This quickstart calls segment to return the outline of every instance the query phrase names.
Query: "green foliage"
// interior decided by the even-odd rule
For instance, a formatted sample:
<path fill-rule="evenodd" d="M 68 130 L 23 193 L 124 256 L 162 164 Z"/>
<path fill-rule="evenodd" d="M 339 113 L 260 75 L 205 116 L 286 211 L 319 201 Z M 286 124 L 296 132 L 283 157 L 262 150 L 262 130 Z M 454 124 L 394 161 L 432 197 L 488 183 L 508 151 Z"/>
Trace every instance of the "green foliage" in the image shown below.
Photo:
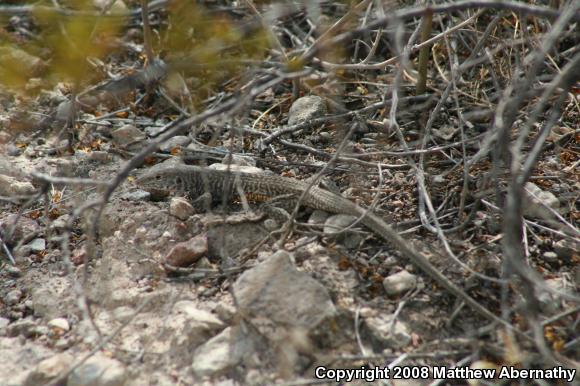
<path fill-rule="evenodd" d="M 238 27 L 223 14 L 211 14 L 202 7 L 189 1 L 176 1 L 171 3 L 169 10 L 169 20 L 168 27 L 162 34 L 161 40 L 157 48 L 158 52 L 164 52 L 168 59 L 182 60 L 187 57 L 188 63 L 184 66 L 179 66 L 179 70 L 187 76 L 194 76 L 199 77 L 209 84 L 214 82 L 226 75 L 231 75 L 249 60 L 262 58 L 268 46 L 268 36 L 260 26 L 251 26 L 245 30 Z"/>
<path fill-rule="evenodd" d="M 29 79 L 34 76 L 39 75 L 42 71 L 44 66 L 41 59 L 31 54 L 23 47 L 19 47 L 15 42 L 0 42 L 0 85 L 15 90 L 24 90 Z"/>
<path fill-rule="evenodd" d="M 29 79 L 35 77 L 43 77 L 43 87 L 48 88 L 57 82 L 70 82 L 76 89 L 94 73 L 88 58 L 102 58 L 111 52 L 111 42 L 117 35 L 124 22 L 121 18 L 109 18 L 89 15 L 90 12 L 82 14 L 83 10 L 95 13 L 90 2 L 83 0 L 71 0 L 66 4 L 81 12 L 79 16 L 66 16 L 62 14 L 47 11 L 47 7 L 35 7 L 32 15 L 39 33 L 38 38 L 28 42 L 18 41 L 5 32 L 0 34 L 0 84 L 19 93 L 31 91 L 26 89 Z"/>
<path fill-rule="evenodd" d="M 34 13 L 41 30 L 42 44 L 50 50 L 51 56 L 50 74 L 61 80 L 67 80 L 78 86 L 86 79 L 91 69 L 88 58 L 101 58 L 110 53 L 112 46 L 111 42 L 117 35 L 122 24 L 118 19 L 84 15 L 80 16 L 69 17 L 58 14 L 39 11 Z M 82 10 L 92 10 L 87 2 L 82 0 L 74 1 L 75 8 Z"/>
<path fill-rule="evenodd" d="M 70 15 L 54 12 L 50 3 L 34 8 L 33 17 L 38 38 L 27 43 L 20 42 L 16 43 L 10 34 L 0 29 L 0 85 L 23 93 L 31 77 L 42 77 L 43 88 L 49 88 L 57 82 L 68 82 L 76 90 L 96 81 L 92 58 L 103 59 L 114 50 L 114 44 L 126 22 L 119 16 L 109 17 L 96 13 L 91 0 L 65 0 L 62 4 L 76 13 Z M 153 52 L 160 56 L 187 79 L 196 78 L 195 84 L 208 91 L 225 78 L 235 77 L 242 68 L 246 68 L 249 61 L 262 59 L 269 43 L 268 36 L 258 23 L 247 28 L 241 28 L 224 15 L 210 12 L 193 1 L 171 1 L 168 6 L 168 20 L 158 32 L 153 34 Z"/>

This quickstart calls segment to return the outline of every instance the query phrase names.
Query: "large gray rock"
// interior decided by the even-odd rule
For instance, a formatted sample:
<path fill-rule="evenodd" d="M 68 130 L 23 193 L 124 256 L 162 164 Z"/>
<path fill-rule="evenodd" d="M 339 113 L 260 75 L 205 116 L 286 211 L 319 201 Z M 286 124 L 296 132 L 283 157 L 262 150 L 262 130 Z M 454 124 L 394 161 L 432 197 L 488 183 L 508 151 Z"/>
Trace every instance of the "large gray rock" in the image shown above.
<path fill-rule="evenodd" d="M 176 148 L 179 147 L 186 147 L 191 141 L 190 137 L 184 136 L 174 136 L 166 141 L 162 144 L 159 147 L 161 151 L 166 152 L 170 152 Z"/>
<path fill-rule="evenodd" d="M 113 142 L 119 146 L 126 146 L 141 141 L 145 139 L 145 134 L 135 126 L 129 124 L 121 127 L 112 132 Z"/>
<path fill-rule="evenodd" d="M 71 373 L 68 379 L 67 386 L 121 386 L 125 385 L 127 378 L 127 372 L 125 366 L 118 361 L 107 357 L 98 353 L 90 358 Z"/>
<path fill-rule="evenodd" d="M 20 180 L 16 178 L 9 176 L 0 174 L 0 195 L 5 196 L 25 196 L 30 195 L 35 193 L 36 191 L 35 187 L 29 182 Z"/>
<path fill-rule="evenodd" d="M 524 215 L 532 218 L 547 219 L 553 219 L 554 215 L 550 209 L 550 208 L 557 212 L 559 211 L 560 205 L 558 198 L 550 192 L 540 189 L 535 183 L 527 182 L 524 188 L 523 213 Z"/>
<path fill-rule="evenodd" d="M 256 348 L 253 341 L 248 335 L 241 332 L 239 327 L 228 327 L 201 346 L 194 352 L 192 364 L 192 369 L 195 375 L 200 376 L 217 376 L 242 363 L 249 365 L 256 354 Z"/>
<path fill-rule="evenodd" d="M 291 329 L 295 328 L 310 331 L 317 327 L 320 323 L 336 314 L 336 310 L 325 287 L 307 274 L 296 269 L 288 253 L 284 251 L 279 251 L 261 263 L 241 275 L 234 285 L 233 291 L 240 313 L 246 317 L 269 321 L 275 325 L 284 326 Z"/>
<path fill-rule="evenodd" d="M 402 294 L 416 287 L 417 285 L 417 276 L 412 274 L 407 271 L 401 271 L 387 277 L 383 280 L 383 286 L 386 292 L 390 296 L 397 296 Z"/>
<path fill-rule="evenodd" d="M 208 252 L 209 256 L 229 257 L 234 256 L 244 249 L 253 247 L 267 236 L 266 230 L 259 224 L 245 222 L 245 223 L 212 225 L 207 232 Z M 232 214 L 228 219 L 234 218 Z"/>
<path fill-rule="evenodd" d="M 31 386 L 42 385 L 52 381 L 65 373 L 73 362 L 73 359 L 71 355 L 65 353 L 61 353 L 43 360 L 37 365 L 35 369 L 30 372 L 24 383 L 24 386 Z"/>
<path fill-rule="evenodd" d="M 318 96 L 306 96 L 298 99 L 293 103 L 289 111 L 288 125 L 293 125 L 324 116 L 327 112 L 327 108 L 323 99 Z"/>
<path fill-rule="evenodd" d="M 30 240 L 39 232 L 41 228 L 37 221 L 23 216 L 19 216 L 16 214 L 12 214 L 0 220 L 0 233 L 2 236 L 4 241 L 9 245 L 16 245 L 16 243 L 22 240 Z"/>

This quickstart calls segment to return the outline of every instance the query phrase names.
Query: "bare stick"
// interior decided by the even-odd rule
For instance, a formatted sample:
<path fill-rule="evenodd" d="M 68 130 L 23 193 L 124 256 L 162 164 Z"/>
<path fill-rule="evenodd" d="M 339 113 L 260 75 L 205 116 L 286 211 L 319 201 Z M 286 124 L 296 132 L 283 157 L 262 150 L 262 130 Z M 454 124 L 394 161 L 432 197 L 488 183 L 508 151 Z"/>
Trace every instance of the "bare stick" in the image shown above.
<path fill-rule="evenodd" d="M 418 71 L 419 76 L 417 82 L 416 91 L 417 95 L 422 94 L 426 91 L 427 71 L 427 68 L 429 57 L 430 46 L 426 45 L 421 48 L 419 56 Z M 431 12 L 427 12 L 422 18 L 421 27 L 421 42 L 424 42 L 428 40 L 431 33 L 432 27 L 432 19 L 433 15 Z"/>

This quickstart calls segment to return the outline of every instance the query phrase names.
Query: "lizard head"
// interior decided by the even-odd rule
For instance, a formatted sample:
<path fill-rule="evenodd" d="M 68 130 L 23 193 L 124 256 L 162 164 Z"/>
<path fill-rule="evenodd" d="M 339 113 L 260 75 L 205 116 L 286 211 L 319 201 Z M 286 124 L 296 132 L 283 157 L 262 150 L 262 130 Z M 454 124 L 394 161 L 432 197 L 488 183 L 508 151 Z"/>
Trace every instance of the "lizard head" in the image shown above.
<path fill-rule="evenodd" d="M 170 195 L 174 192 L 182 190 L 183 184 L 182 178 L 177 170 L 170 168 L 164 168 L 166 169 L 154 170 L 150 170 L 144 173 L 139 177 L 135 181 L 138 187 L 150 193 L 152 198 L 155 200 L 160 200 Z"/>

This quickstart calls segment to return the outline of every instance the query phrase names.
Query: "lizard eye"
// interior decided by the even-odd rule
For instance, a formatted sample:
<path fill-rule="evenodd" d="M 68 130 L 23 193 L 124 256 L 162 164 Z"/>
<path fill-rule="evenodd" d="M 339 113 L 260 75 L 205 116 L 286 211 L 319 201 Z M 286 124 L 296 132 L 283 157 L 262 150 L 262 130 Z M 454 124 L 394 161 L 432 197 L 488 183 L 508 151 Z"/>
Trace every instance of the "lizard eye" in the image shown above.
<path fill-rule="evenodd" d="M 161 179 L 161 175 L 157 175 L 156 174 L 155 179 L 160 180 Z"/>
<path fill-rule="evenodd" d="M 177 184 L 181 184 L 182 182 L 182 181 L 181 177 L 176 177 L 176 182 Z"/>

